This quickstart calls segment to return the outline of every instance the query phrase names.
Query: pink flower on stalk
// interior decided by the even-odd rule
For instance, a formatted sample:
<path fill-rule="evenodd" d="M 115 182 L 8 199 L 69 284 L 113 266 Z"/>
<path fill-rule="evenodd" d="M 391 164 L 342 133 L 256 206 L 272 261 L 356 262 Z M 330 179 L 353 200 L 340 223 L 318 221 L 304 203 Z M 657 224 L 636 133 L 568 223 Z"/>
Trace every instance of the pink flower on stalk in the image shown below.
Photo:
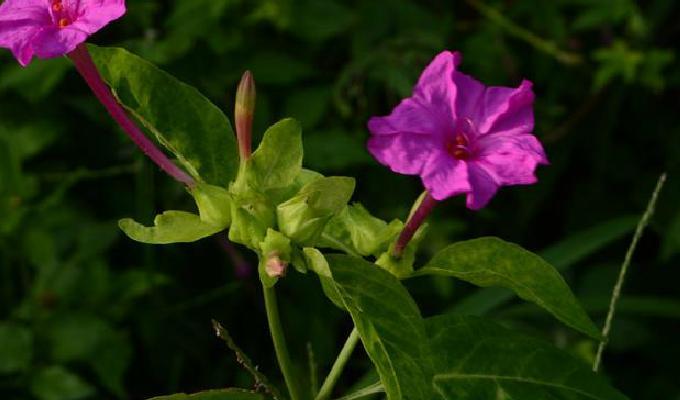
<path fill-rule="evenodd" d="M 0 47 L 11 49 L 15 57 L 22 66 L 27 66 L 35 55 L 41 58 L 51 58 L 61 56 L 73 51 L 90 36 L 111 22 L 126 13 L 125 0 L 5 0 L 0 6 Z"/>
<path fill-rule="evenodd" d="M 517 89 L 505 87 L 488 87 L 469 76 L 457 71 L 462 56 L 457 52 L 444 51 L 437 56 L 423 72 L 411 96 L 403 100 L 389 116 L 372 118 L 367 125 L 372 135 L 367 148 L 378 161 L 400 174 L 419 175 L 424 185 L 434 200 L 441 200 L 461 194 L 467 194 L 467 207 L 476 210 L 485 207 L 501 186 L 534 184 L 537 180 L 534 174 L 537 164 L 549 164 L 542 146 L 532 132 L 534 127 L 532 82 L 524 80 Z"/>

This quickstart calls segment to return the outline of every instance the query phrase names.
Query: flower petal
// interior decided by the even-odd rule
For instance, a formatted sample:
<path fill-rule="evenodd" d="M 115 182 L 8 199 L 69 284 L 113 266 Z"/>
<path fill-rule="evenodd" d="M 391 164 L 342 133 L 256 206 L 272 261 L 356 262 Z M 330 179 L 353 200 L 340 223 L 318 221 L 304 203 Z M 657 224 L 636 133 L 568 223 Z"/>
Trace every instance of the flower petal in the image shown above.
<path fill-rule="evenodd" d="M 500 132 L 513 133 L 511 134 L 532 133 L 534 126 L 534 118 L 533 109 L 534 95 L 531 81 L 524 80 L 518 88 L 494 87 L 488 87 L 483 108 L 483 123 L 479 127 L 481 134 Z"/>
<path fill-rule="evenodd" d="M 469 179 L 472 190 L 467 194 L 466 205 L 470 210 L 478 210 L 486 206 L 494 195 L 495 195 L 500 185 L 487 170 L 476 163 L 468 163 L 468 171 Z"/>
<path fill-rule="evenodd" d="M 78 2 L 77 19 L 75 25 L 80 29 L 92 34 L 98 31 L 112 21 L 119 18 L 125 14 L 126 11 L 125 0 L 74 0 Z"/>
<path fill-rule="evenodd" d="M 461 56 L 459 52 L 444 51 L 437 55 L 431 63 L 426 68 L 421 75 L 417 84 L 414 89 L 414 99 L 420 103 L 431 112 L 437 113 L 437 119 L 451 123 L 455 118 L 454 111 L 455 107 L 456 87 L 453 81 L 453 75 L 461 61 Z"/>
<path fill-rule="evenodd" d="M 43 0 L 5 0 L 0 6 L 0 21 L 14 21 L 23 20 L 32 21 L 38 23 L 50 22 L 49 16 L 50 17 L 47 3 Z"/>
<path fill-rule="evenodd" d="M 25 21 L 0 21 L 0 47 L 9 48 L 15 57 L 22 66 L 27 66 L 33 57 L 32 39 L 40 30 L 32 25 L 25 24 Z"/>
<path fill-rule="evenodd" d="M 42 30 L 34 37 L 33 43 L 33 47 L 36 55 L 41 58 L 51 58 L 61 56 L 74 50 L 79 44 L 84 42 L 89 37 L 88 33 L 82 30 L 78 29 L 72 25 L 65 28 L 49 27 Z"/>
<path fill-rule="evenodd" d="M 468 75 L 456 71 L 453 75 L 453 80 L 456 87 L 455 110 L 455 115 L 457 119 L 461 119 L 466 118 L 470 119 L 479 131 L 479 126 L 483 121 L 483 116 L 480 112 L 480 104 L 483 104 L 484 96 L 487 88 L 481 83 Z"/>
<path fill-rule="evenodd" d="M 477 157 L 477 161 L 493 174 L 497 181 L 502 185 L 532 184 L 536 182 L 535 171 L 538 164 L 548 165 L 548 161 L 542 146 L 536 137 L 530 134 L 515 135 L 509 134 L 491 134 L 483 137 L 477 144 L 482 148 Z"/>
<path fill-rule="evenodd" d="M 437 151 L 433 155 L 430 159 L 421 175 L 424 186 L 436 200 L 443 200 L 450 197 L 464 193 L 468 193 L 471 189 L 468 173 L 468 164 L 464 161 L 460 161 L 453 158 L 446 153 Z"/>
<path fill-rule="evenodd" d="M 409 133 L 402 133 L 400 134 L 375 135 L 368 141 L 368 150 L 379 162 L 389 167 L 392 171 L 403 174 L 412 175 L 420 174 L 426 164 L 437 146 L 435 140 L 426 136 Z"/>
<path fill-rule="evenodd" d="M 384 135 L 406 133 L 432 135 L 437 135 L 441 129 L 443 121 L 433 116 L 432 111 L 412 98 L 406 98 L 395 108 L 389 116 L 371 118 L 368 123 L 368 128 L 371 133 L 375 135 Z"/>

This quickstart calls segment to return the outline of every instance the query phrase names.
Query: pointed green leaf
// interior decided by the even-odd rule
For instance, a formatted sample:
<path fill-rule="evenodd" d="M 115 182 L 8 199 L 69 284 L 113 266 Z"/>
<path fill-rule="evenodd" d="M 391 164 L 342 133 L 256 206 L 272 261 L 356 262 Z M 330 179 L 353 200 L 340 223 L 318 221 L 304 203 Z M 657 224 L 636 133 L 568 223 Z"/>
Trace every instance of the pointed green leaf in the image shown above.
<path fill-rule="evenodd" d="M 247 175 L 248 184 L 253 188 L 262 192 L 272 189 L 285 187 L 291 184 L 300 173 L 302 169 L 303 150 L 300 125 L 295 119 L 284 119 L 269 128 L 265 133 L 263 139 L 258 148 L 253 154 L 248 164 Z"/>
<path fill-rule="evenodd" d="M 564 323 L 594 338 L 600 338 L 599 331 L 585 312 L 562 277 L 556 269 L 537 255 L 518 246 L 495 238 L 481 238 L 452 244 L 440 252 L 422 269 L 415 274 L 420 275 L 439 275 L 452 276 L 482 287 L 501 286 L 512 290 L 522 299 L 533 302 L 547 310 Z"/>
<path fill-rule="evenodd" d="M 327 258 L 336 287 L 359 332 L 365 348 L 379 373 L 389 400 L 421 400 L 433 398 L 431 383 L 430 359 L 424 323 L 416 304 L 400 281 L 391 274 L 375 265 L 358 258 L 341 255 L 328 255 Z"/>
<path fill-rule="evenodd" d="M 218 225 L 213 225 L 203 221 L 199 216 L 188 212 L 180 211 L 166 211 L 163 214 L 156 216 L 153 227 L 147 227 L 131 219 L 123 219 L 119 221 L 119 227 L 127 236 L 136 241 L 151 244 L 161 244 L 184 243 L 193 242 L 212 235 L 226 228 Z"/>
<path fill-rule="evenodd" d="M 563 271 L 593 254 L 615 241 L 634 230 L 639 219 L 638 215 L 631 215 L 608 220 L 602 223 L 574 234 L 541 251 L 539 255 L 554 266 L 559 271 Z M 454 308 L 458 313 L 481 315 L 509 301 L 514 297 L 513 292 L 497 287 L 493 287 L 477 291 L 456 304 Z"/>
<path fill-rule="evenodd" d="M 625 396 L 609 386 L 602 377 L 592 372 L 592 368 L 581 360 L 540 340 L 528 337 L 502 327 L 494 323 L 477 318 L 453 314 L 429 319 L 426 323 L 428 336 L 431 340 L 434 371 L 433 385 L 440 399 L 455 400 L 518 399 L 545 400 L 626 400 Z"/>
<path fill-rule="evenodd" d="M 155 135 L 157 140 L 175 155 L 183 166 L 194 178 L 216 185 L 226 187 L 235 176 L 238 168 L 239 159 L 235 138 L 229 121 L 219 109 L 194 88 L 181 82 L 143 59 L 120 48 L 99 48 L 95 46 L 89 46 L 93 59 L 104 79 L 112 88 L 119 100 L 136 119 L 147 129 Z"/>
<path fill-rule="evenodd" d="M 148 400 L 266 400 L 263 395 L 240 389 L 223 389 L 219 390 L 210 390 L 193 394 L 178 394 L 156 397 Z"/>

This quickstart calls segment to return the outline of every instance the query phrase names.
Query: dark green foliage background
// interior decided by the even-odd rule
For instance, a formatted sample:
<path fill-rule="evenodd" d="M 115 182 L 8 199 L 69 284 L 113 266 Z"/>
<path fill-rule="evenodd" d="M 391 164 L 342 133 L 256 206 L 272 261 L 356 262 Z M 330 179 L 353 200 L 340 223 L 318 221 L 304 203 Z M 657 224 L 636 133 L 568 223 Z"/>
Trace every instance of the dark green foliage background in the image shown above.
<path fill-rule="evenodd" d="M 232 110 L 234 90 L 242 72 L 251 68 L 258 84 L 256 137 L 280 117 L 297 117 L 304 127 L 305 165 L 323 172 L 359 177 L 355 198 L 383 219 L 404 218 L 421 189 L 417 179 L 394 175 L 371 159 L 365 149 L 367 118 L 386 113 L 410 91 L 422 67 L 443 48 L 463 51 L 462 70 L 492 85 L 516 85 L 525 77 L 535 82 L 537 134 L 544 142 L 552 165 L 539 171 L 539 185 L 503 189 L 487 209 L 477 213 L 465 210 L 462 199 L 452 199 L 437 210 L 422 255 L 423 262 L 451 241 L 495 235 L 538 252 L 564 240 L 569 242 L 551 251 L 549 260 L 559 266 L 592 317 L 600 324 L 637 215 L 641 214 L 658 175 L 667 170 L 670 177 L 655 218 L 635 258 L 604 362 L 604 372 L 626 395 L 636 399 L 679 399 L 680 270 L 680 125 L 679 112 L 680 65 L 675 44 L 680 42 L 680 9 L 674 0 L 632 1 L 541 0 L 487 1 L 498 12 L 481 15 L 478 1 L 355 0 L 130 0 L 128 15 L 92 38 L 95 44 L 121 46 L 147 58 L 203 92 L 223 109 Z M 279 381 L 255 270 L 245 279 L 236 278 L 232 262 L 213 238 L 195 244 L 154 247 L 131 242 L 116 229 L 117 218 L 130 217 L 149 223 L 155 213 L 167 209 L 191 209 L 192 203 L 181 187 L 159 173 L 115 127 L 66 59 L 35 62 L 22 70 L 5 50 L 0 60 L 0 398 L 54 400 L 133 398 L 230 386 L 251 387 L 251 381 L 210 327 L 210 318 L 221 320 L 239 345 L 274 381 Z M 310 343 L 321 370 L 325 372 L 351 327 L 348 318 L 324 298 L 316 278 L 292 273 L 279 284 L 283 315 L 295 360 L 306 367 L 306 345 Z M 464 313 L 486 314 L 513 327 L 547 339 L 591 361 L 596 346 L 537 309 L 516 301 L 488 310 L 478 304 L 465 306 Z M 408 284 L 426 316 L 449 309 L 477 289 L 445 278 L 420 278 Z M 361 352 L 341 384 L 341 392 L 370 372 L 368 357 Z M 578 235 L 582 230 L 601 225 L 593 235 Z M 239 249 L 253 266 L 256 261 L 243 249 Z"/>

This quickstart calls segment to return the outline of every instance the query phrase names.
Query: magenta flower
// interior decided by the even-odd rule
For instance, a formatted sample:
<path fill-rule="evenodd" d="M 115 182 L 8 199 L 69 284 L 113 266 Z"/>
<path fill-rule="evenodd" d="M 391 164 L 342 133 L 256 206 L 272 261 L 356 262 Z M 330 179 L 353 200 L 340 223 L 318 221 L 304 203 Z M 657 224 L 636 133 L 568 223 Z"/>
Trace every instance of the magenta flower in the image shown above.
<path fill-rule="evenodd" d="M 517 89 L 502 87 L 488 87 L 456 69 L 461 60 L 460 53 L 444 51 L 435 58 L 422 74 L 411 97 L 404 99 L 389 116 L 372 118 L 367 125 L 372 134 L 367 147 L 377 160 L 395 172 L 408 175 L 420 175 L 424 185 L 434 200 L 441 200 L 461 194 L 467 194 L 467 207 L 476 210 L 485 207 L 501 186 L 532 184 L 537 181 L 534 172 L 538 164 L 549 164 L 542 146 L 532 133 L 534 125 L 532 83 L 524 80 Z"/>
<path fill-rule="evenodd" d="M 61 56 L 71 52 L 91 35 L 98 31 L 109 23 L 125 14 L 126 9 L 124 0 L 5 0 L 0 6 L 0 47 L 7 48 L 11 50 L 16 58 L 22 66 L 27 66 L 35 55 L 41 58 L 51 58 Z"/>

